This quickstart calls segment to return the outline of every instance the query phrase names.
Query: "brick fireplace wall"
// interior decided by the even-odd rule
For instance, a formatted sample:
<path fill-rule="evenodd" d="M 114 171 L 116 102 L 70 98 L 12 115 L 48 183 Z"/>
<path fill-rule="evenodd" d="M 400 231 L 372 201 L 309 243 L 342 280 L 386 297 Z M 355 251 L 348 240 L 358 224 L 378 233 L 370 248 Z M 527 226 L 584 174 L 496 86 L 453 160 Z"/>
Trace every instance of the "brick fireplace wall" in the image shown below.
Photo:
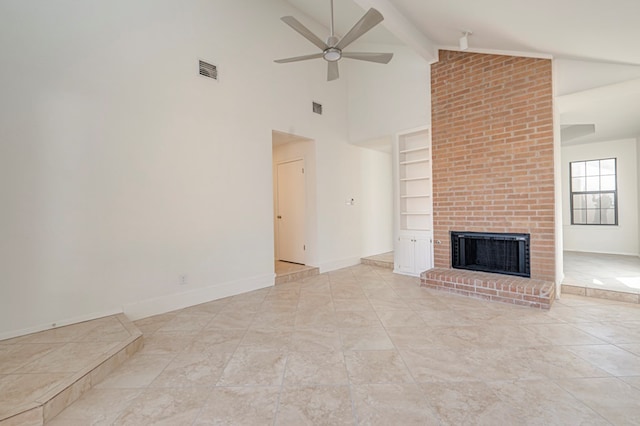
<path fill-rule="evenodd" d="M 450 51 L 440 51 L 439 61 L 431 66 L 434 236 L 434 259 L 436 268 L 450 268 L 450 231 L 530 233 L 531 237 L 531 278 L 553 282 L 555 277 L 554 194 L 554 150 L 552 96 L 552 60 Z"/>

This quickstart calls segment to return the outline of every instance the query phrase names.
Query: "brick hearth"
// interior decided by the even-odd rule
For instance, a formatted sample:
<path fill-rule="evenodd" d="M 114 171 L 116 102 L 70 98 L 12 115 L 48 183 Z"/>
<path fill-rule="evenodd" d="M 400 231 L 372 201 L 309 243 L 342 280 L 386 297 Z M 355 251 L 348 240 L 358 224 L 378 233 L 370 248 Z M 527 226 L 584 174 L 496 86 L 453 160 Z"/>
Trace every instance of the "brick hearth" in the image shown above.
<path fill-rule="evenodd" d="M 453 269 L 435 268 L 421 273 L 421 286 L 481 299 L 544 309 L 550 309 L 555 297 L 555 286 L 553 282 L 498 274 L 470 271 L 465 271 Z"/>

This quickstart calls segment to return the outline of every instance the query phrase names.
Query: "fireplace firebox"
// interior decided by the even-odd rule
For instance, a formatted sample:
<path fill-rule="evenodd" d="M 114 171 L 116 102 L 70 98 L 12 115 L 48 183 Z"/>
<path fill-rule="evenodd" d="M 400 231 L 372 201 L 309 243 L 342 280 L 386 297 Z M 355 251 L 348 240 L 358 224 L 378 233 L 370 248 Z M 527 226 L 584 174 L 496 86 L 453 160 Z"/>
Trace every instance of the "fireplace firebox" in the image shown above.
<path fill-rule="evenodd" d="M 487 272 L 526 277 L 530 277 L 530 234 L 510 233 L 495 233 L 459 232 L 451 231 L 452 268 L 462 269 Z"/>

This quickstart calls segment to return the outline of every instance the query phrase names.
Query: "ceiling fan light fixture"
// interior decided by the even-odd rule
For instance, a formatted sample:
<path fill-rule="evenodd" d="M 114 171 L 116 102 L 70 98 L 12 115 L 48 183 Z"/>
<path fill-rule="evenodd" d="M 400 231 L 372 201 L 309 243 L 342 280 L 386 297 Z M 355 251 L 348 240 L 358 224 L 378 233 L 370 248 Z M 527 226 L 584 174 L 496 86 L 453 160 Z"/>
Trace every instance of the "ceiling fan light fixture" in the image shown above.
<path fill-rule="evenodd" d="M 324 59 L 330 62 L 335 62 L 341 59 L 342 55 L 342 53 L 339 49 L 335 48 L 330 48 L 325 50 L 323 55 Z"/>

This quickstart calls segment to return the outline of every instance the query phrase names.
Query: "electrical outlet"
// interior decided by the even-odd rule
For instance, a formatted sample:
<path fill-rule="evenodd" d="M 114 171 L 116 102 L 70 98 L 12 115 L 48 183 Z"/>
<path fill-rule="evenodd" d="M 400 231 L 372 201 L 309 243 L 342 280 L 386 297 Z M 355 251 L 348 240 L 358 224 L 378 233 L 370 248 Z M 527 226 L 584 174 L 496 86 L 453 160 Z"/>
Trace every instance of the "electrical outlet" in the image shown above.
<path fill-rule="evenodd" d="M 181 274 L 180 276 L 179 274 L 179 279 L 178 281 L 180 286 L 184 285 L 187 285 L 188 279 L 186 274 Z"/>

